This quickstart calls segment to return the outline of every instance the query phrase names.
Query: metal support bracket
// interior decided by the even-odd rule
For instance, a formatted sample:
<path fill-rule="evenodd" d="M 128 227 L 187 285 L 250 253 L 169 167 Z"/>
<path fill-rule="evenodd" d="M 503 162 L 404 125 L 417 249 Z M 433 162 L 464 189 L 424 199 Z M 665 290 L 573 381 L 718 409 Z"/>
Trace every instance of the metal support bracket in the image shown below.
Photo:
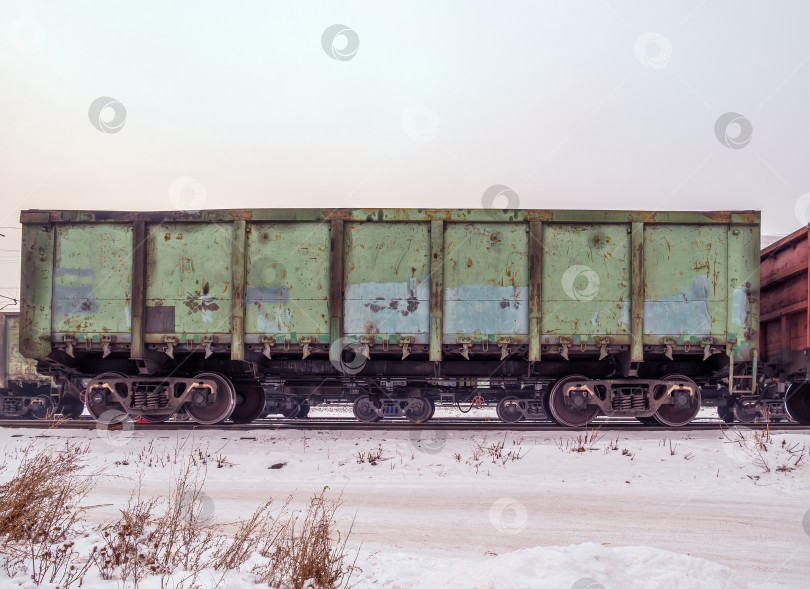
<path fill-rule="evenodd" d="M 362 345 L 362 355 L 368 359 L 370 359 L 370 344 L 374 342 L 373 336 L 360 336 L 357 341 Z"/>
<path fill-rule="evenodd" d="M 111 353 L 111 344 L 113 340 L 112 336 L 105 335 L 100 338 L 102 345 L 103 354 L 102 357 L 105 358 Z"/>
<path fill-rule="evenodd" d="M 164 336 L 163 341 L 166 345 L 163 351 L 171 358 L 174 359 L 174 347 L 179 344 L 179 339 L 174 336 Z"/>
<path fill-rule="evenodd" d="M 276 345 L 276 338 L 274 337 L 262 336 L 260 340 L 263 346 L 262 354 L 268 359 L 272 359 L 271 352 L 271 347 Z"/>
<path fill-rule="evenodd" d="M 608 354 L 608 346 L 610 343 L 610 337 L 603 337 L 599 339 L 600 347 L 600 353 L 599 360 L 603 360 Z"/>
<path fill-rule="evenodd" d="M 74 346 L 77 345 L 78 341 L 76 337 L 71 335 L 66 335 L 62 338 L 66 345 L 66 354 L 72 358 L 75 358 L 74 351 Z"/>
<path fill-rule="evenodd" d="M 203 336 L 201 339 L 201 343 L 204 344 L 205 354 L 204 358 L 206 359 L 210 357 L 213 353 L 213 344 L 215 340 L 214 336 Z"/>
<path fill-rule="evenodd" d="M 312 337 L 302 337 L 297 340 L 302 344 L 302 359 L 306 359 L 311 353 L 310 346 L 312 342 Z"/>
<path fill-rule="evenodd" d="M 469 360 L 470 349 L 474 342 L 473 338 L 469 337 L 458 337 L 458 342 L 462 344 L 462 347 L 458 350 L 462 356 L 467 360 Z"/>
<path fill-rule="evenodd" d="M 567 361 L 569 360 L 568 351 L 569 346 L 573 343 L 571 339 L 562 337 L 558 339 L 561 346 L 561 356 Z"/>
<path fill-rule="evenodd" d="M 398 336 L 398 343 L 402 349 L 402 361 L 410 355 L 409 348 L 411 341 L 411 337 L 407 336 Z"/>
<path fill-rule="evenodd" d="M 665 350 L 665 357 L 672 361 L 673 359 L 673 351 L 677 341 L 672 338 L 662 338 L 661 342 L 665 345 L 666 349 Z"/>
<path fill-rule="evenodd" d="M 714 338 L 708 338 L 703 340 L 699 343 L 703 346 L 704 352 L 703 361 L 706 361 L 710 356 L 717 351 L 711 347 L 714 342 Z"/>
<path fill-rule="evenodd" d="M 505 360 L 509 356 L 510 352 L 509 345 L 516 342 L 513 341 L 512 338 L 505 337 L 501 337 L 496 339 L 496 344 L 500 346 L 501 352 L 500 360 Z"/>

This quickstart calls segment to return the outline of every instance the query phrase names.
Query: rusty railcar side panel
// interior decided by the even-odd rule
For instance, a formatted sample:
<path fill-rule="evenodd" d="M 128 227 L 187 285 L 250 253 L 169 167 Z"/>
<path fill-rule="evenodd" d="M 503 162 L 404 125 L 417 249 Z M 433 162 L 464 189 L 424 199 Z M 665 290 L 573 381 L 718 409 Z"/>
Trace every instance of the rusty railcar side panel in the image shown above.
<path fill-rule="evenodd" d="M 312 338 L 316 341 L 328 343 L 330 338 L 329 318 L 330 260 L 330 227 L 326 222 L 304 223 L 251 223 L 248 227 L 247 244 L 246 326 L 245 330 L 250 343 L 260 343 L 262 334 L 274 336 L 281 345 L 287 338 L 293 344 L 304 338 Z"/>
<path fill-rule="evenodd" d="M 490 342 L 498 344 L 502 340 L 512 343 L 527 343 L 529 327 L 529 297 L 528 226 L 522 223 L 491 223 L 487 224 L 455 223 L 445 227 L 443 344 Z"/>
<path fill-rule="evenodd" d="M 761 320 L 762 331 L 761 344 L 764 360 L 770 364 L 783 364 L 788 371 L 806 369 L 810 352 L 810 268 L 810 227 L 804 227 L 761 251 Z"/>
<path fill-rule="evenodd" d="M 220 341 L 229 341 L 231 329 L 231 271 L 233 240 L 233 225 L 223 223 L 172 224 L 149 225 L 147 234 L 146 319 L 146 342 L 154 344 L 164 343 L 166 337 L 181 338 L 184 343 L 189 337 L 196 343 L 201 343 L 200 335 L 218 334 Z"/>
<path fill-rule="evenodd" d="M 714 336 L 721 338 L 726 335 L 728 306 L 728 230 L 724 226 L 660 225 L 645 227 L 644 265 L 645 278 L 644 311 L 644 335 L 647 344 L 662 344 L 662 338 L 676 336 L 676 344 L 699 344 L 701 339 Z"/>
<path fill-rule="evenodd" d="M 130 343 L 131 319 L 131 300 L 133 231 L 131 225 L 112 224 L 108 225 L 61 225 L 56 227 L 56 236 L 53 278 L 52 327 L 54 336 L 58 341 L 66 337 L 79 337 L 73 346 L 88 341 L 99 342 L 102 336 L 110 337 L 116 342 Z"/>
<path fill-rule="evenodd" d="M 630 344 L 630 224 L 569 224 L 545 223 L 543 235 L 542 303 L 543 307 L 542 332 L 543 344 L 599 344 L 602 338 L 609 338 L 611 343 Z"/>
<path fill-rule="evenodd" d="M 430 304 L 429 300 L 430 248 L 429 224 L 425 223 L 345 223 L 344 245 L 344 335 L 395 344 L 401 336 L 411 338 L 410 343 L 429 343 Z"/>

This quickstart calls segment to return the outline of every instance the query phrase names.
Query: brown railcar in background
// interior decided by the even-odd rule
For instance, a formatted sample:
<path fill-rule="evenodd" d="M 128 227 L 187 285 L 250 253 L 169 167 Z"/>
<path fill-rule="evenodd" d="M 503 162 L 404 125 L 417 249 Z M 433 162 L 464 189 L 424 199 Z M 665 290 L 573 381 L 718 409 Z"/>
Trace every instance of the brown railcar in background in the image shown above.
<path fill-rule="evenodd" d="M 761 295 L 760 346 L 764 368 L 786 393 L 785 409 L 792 418 L 803 423 L 810 423 L 810 326 L 810 226 L 806 226 L 761 250 Z"/>

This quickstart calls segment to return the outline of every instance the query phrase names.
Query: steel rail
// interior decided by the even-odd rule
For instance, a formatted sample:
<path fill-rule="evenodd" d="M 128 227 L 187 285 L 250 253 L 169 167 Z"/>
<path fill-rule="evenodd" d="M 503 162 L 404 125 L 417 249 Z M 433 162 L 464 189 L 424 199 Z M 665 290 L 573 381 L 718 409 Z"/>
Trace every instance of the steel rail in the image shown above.
<path fill-rule="evenodd" d="M 184 422 L 145 423 L 127 422 L 123 425 L 108 426 L 90 419 L 64 420 L 0 420 L 0 428 L 47 430 L 92 430 L 165 431 L 212 430 L 226 432 L 306 430 L 311 431 L 344 431 L 387 432 L 420 430 L 475 431 L 499 432 L 504 431 L 572 432 L 593 431 L 642 431 L 671 433 L 681 431 L 719 431 L 729 429 L 761 430 L 767 428 L 771 431 L 810 431 L 810 426 L 792 423 L 764 424 L 726 424 L 720 421 L 694 422 L 682 427 L 650 426 L 625 420 L 596 421 L 587 427 L 575 428 L 560 426 L 544 421 L 527 421 L 516 423 L 505 423 L 495 419 L 439 419 L 421 424 L 414 424 L 404 420 L 394 420 L 372 423 L 359 422 L 350 418 L 340 419 L 309 418 L 305 419 L 259 420 L 249 424 L 231 424 L 203 425 L 188 421 Z"/>

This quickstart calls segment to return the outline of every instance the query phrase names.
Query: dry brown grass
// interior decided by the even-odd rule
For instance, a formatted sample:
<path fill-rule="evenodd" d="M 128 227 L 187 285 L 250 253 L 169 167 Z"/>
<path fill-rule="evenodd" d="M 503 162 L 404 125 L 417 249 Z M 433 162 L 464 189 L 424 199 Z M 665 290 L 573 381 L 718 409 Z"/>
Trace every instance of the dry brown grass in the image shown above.
<path fill-rule="evenodd" d="M 352 561 L 348 544 L 354 521 L 350 521 L 344 535 L 339 530 L 337 513 L 342 501 L 326 499 L 326 488 L 312 498 L 304 511 L 290 510 L 290 498 L 273 517 L 270 500 L 260 506 L 248 519 L 234 522 L 218 522 L 213 519 L 208 498 L 204 493 L 206 470 L 193 452 L 177 463 L 167 498 L 145 497 L 140 478 L 115 522 L 94 529 L 102 538 L 101 542 L 79 554 L 73 541 L 82 533 L 81 518 L 87 508 L 83 504 L 94 483 L 87 469 L 88 446 L 69 442 L 62 447 L 49 446 L 36 452 L 32 442 L 23 452 L 16 476 L 0 488 L 0 558 L 10 578 L 24 571 L 37 586 L 45 581 L 66 589 L 79 585 L 90 568 L 97 568 L 102 579 L 135 589 L 147 579 L 158 579 L 162 588 L 224 587 L 227 572 L 243 570 L 252 559 L 250 572 L 273 589 L 300 589 L 304 587 L 327 589 L 347 588 L 356 564 L 356 552 Z"/>
<path fill-rule="evenodd" d="M 727 443 L 731 445 L 737 456 L 747 459 L 765 474 L 775 471 L 781 473 L 790 473 L 797 469 L 804 461 L 807 451 L 806 445 L 798 442 L 788 444 L 784 438 L 780 445 L 775 443 L 768 424 L 761 431 L 740 429 L 739 427 L 726 427 L 721 429 Z M 748 476 L 753 480 L 758 480 L 759 476 Z"/>
<path fill-rule="evenodd" d="M 145 578 L 155 575 L 160 577 L 162 587 L 199 587 L 203 571 L 213 569 L 217 574 L 206 576 L 205 586 L 223 586 L 227 571 L 238 570 L 257 552 L 267 560 L 251 569 L 259 581 L 274 589 L 300 589 L 307 586 L 325 589 L 348 588 L 357 558 L 350 562 L 350 551 L 347 545 L 353 522 L 345 534 L 339 533 L 336 516 L 341 501 L 326 499 L 326 489 L 312 498 L 305 512 L 291 511 L 289 498 L 276 517 L 271 516 L 271 501 L 262 505 L 246 520 L 235 522 L 236 532 L 228 532 L 228 525 L 213 522 L 202 513 L 203 481 L 194 471 L 184 469 L 179 472 L 162 515 L 156 513 L 160 501 L 143 499 L 139 486 L 133 493 L 121 518 L 104 529 L 105 544 L 94 553 L 94 559 L 104 579 L 121 581 L 124 586 L 138 587 Z"/>
<path fill-rule="evenodd" d="M 596 444 L 602 439 L 603 435 L 599 428 L 590 431 L 587 427 L 583 433 L 578 433 L 575 438 L 573 436 L 566 439 L 561 436 L 559 440 L 555 440 L 555 444 L 561 452 L 565 453 L 570 452 L 582 453 L 596 450 Z"/>
<path fill-rule="evenodd" d="M 367 461 L 371 466 L 376 466 L 379 461 L 383 460 L 383 449 L 382 444 L 378 444 L 378 448 L 367 452 L 358 451 L 356 456 L 358 464 L 362 464 Z"/>
<path fill-rule="evenodd" d="M 306 511 L 284 514 L 275 521 L 259 550 L 260 554 L 268 558 L 268 563 L 253 570 L 260 582 L 265 583 L 272 589 L 300 589 L 311 586 L 321 589 L 334 589 L 350 587 L 350 579 L 356 568 L 357 552 L 351 562 L 347 544 L 353 528 L 353 519 L 344 535 L 339 532 L 336 515 L 341 504 L 340 500 L 327 500 L 325 488 L 311 499 Z"/>
<path fill-rule="evenodd" d="M 25 448 L 16 475 L 8 482 L 0 486 L 0 536 L 2 543 L 0 559 L 9 577 L 25 570 L 37 585 L 46 580 L 65 588 L 79 582 L 89 566 L 88 561 L 82 558 L 74 548 L 74 541 L 81 532 L 79 519 L 86 509 L 81 504 L 93 486 L 93 476 L 98 476 L 98 472 L 86 472 L 89 445 L 68 441 L 63 445 L 49 445 L 35 453 L 33 441 Z"/>
<path fill-rule="evenodd" d="M 207 568 L 212 568 L 211 555 L 228 544 L 228 539 L 203 510 L 205 470 L 199 468 L 193 458 L 180 461 L 167 498 L 144 498 L 140 482 L 134 489 L 125 508 L 121 510 L 121 518 L 103 528 L 104 544 L 94 554 L 94 560 L 104 580 L 120 579 L 124 586 L 130 585 L 134 588 L 147 577 L 159 576 L 161 587 L 197 587 L 200 574 Z M 226 568 L 213 586 L 222 584 Z"/>

